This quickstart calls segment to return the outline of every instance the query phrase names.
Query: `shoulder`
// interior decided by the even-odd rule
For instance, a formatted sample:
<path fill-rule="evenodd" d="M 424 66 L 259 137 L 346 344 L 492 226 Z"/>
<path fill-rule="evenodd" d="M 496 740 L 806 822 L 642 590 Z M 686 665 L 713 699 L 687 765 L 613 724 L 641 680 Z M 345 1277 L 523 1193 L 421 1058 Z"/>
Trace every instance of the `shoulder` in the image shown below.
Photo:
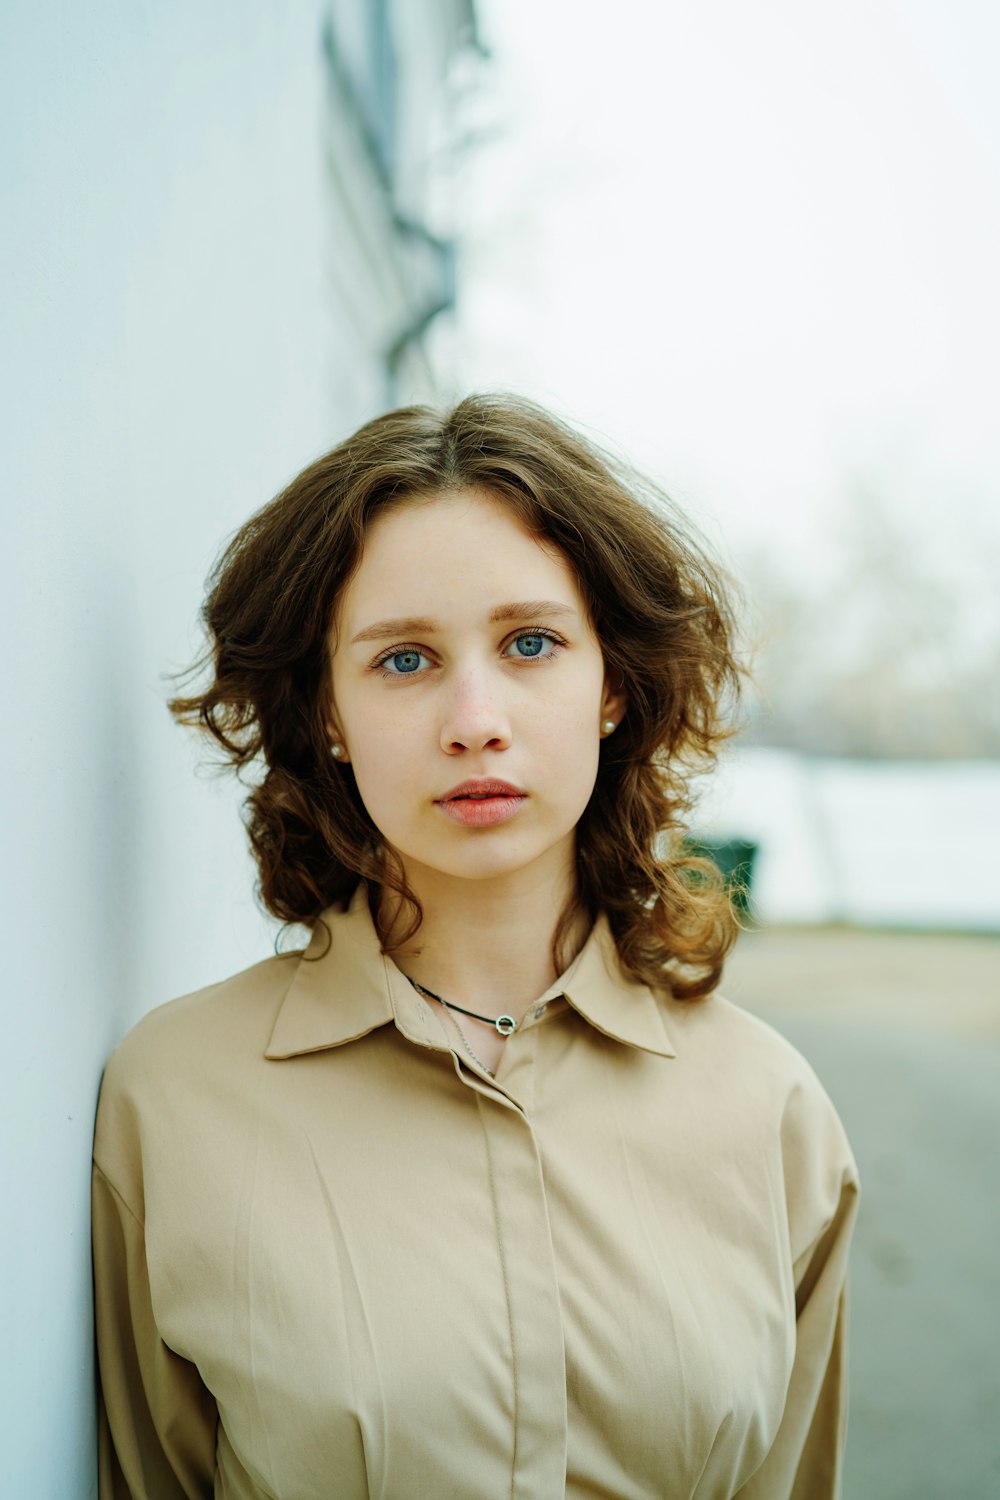
<path fill-rule="evenodd" d="M 801 1053 L 773 1027 L 717 991 L 697 1000 L 676 1000 L 668 993 L 659 995 L 666 1026 L 677 1047 L 678 1057 L 696 1060 L 710 1055 L 718 1069 L 745 1076 L 752 1070 L 761 1072 L 772 1082 L 816 1084 L 815 1073 Z"/>
<path fill-rule="evenodd" d="M 300 951 L 263 960 L 240 973 L 154 1008 L 137 1022 L 112 1052 L 105 1073 L 106 1084 L 122 1085 L 151 1074 L 161 1076 L 179 1061 L 188 1067 L 199 1054 L 224 1048 L 227 1054 L 251 1052 L 261 1054 L 265 1048 L 280 1004 L 300 964 Z"/>
<path fill-rule="evenodd" d="M 840 1224 L 848 1234 L 857 1203 L 858 1171 L 847 1134 L 835 1107 L 810 1063 L 789 1041 L 767 1023 L 716 992 L 698 1002 L 681 1002 L 664 997 L 664 1019 L 676 1052 L 674 1067 L 687 1076 L 685 1094 L 691 1112 L 699 1121 L 713 1172 L 725 1176 L 737 1167 L 733 1191 L 737 1198 L 757 1190 L 760 1201 L 771 1201 L 787 1225 L 789 1254 L 798 1278 L 813 1251 L 832 1227 Z"/>
<path fill-rule="evenodd" d="M 298 970 L 301 954 L 291 954 L 269 958 L 229 978 L 156 1007 L 139 1020 L 114 1049 L 105 1067 L 98 1105 L 94 1149 L 95 1164 L 120 1187 L 135 1173 L 136 1165 L 150 1139 L 187 1132 L 204 1111 L 204 1104 L 238 1082 L 250 1086 L 264 1064 L 264 1053 L 285 993 Z"/>
<path fill-rule="evenodd" d="M 795 1046 L 769 1024 L 716 992 L 698 1002 L 683 1002 L 664 997 L 664 1021 L 676 1048 L 677 1064 L 699 1078 L 709 1080 L 716 1107 L 737 1118 L 743 1128 L 774 1139 L 779 1144 L 786 1178 L 801 1182 L 823 1176 L 830 1190 L 843 1180 L 856 1180 L 858 1170 L 837 1110 L 811 1064 Z"/>

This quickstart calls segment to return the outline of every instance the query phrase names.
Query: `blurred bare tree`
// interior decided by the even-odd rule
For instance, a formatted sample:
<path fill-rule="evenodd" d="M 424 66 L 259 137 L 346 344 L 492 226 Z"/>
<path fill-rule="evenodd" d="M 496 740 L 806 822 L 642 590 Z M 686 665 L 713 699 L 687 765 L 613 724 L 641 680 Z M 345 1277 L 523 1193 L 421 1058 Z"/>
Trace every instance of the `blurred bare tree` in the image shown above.
<path fill-rule="evenodd" d="M 751 743 L 792 748 L 817 754 L 888 758 L 952 758 L 1000 756 L 1000 560 L 991 547 L 972 538 L 960 539 L 961 569 L 948 572 L 870 483 L 856 482 L 847 491 L 840 551 L 824 581 L 795 577 L 760 550 L 740 561 L 756 622 L 755 691 L 751 699 L 745 739 Z"/>

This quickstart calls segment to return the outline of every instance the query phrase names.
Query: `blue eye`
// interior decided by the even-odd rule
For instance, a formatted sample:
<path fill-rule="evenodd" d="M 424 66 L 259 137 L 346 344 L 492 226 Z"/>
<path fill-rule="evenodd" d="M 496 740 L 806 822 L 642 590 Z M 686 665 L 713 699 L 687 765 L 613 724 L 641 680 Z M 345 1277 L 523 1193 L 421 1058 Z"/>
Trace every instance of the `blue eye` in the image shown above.
<path fill-rule="evenodd" d="M 379 661 L 377 665 L 381 670 L 388 671 L 389 675 L 413 675 L 419 670 L 421 661 L 427 662 L 427 658 L 421 652 L 414 650 L 405 650 L 393 653 Z"/>
<path fill-rule="evenodd" d="M 525 635 L 517 638 L 516 644 L 519 654 L 530 657 L 541 653 L 545 639 L 539 635 Z"/>
<path fill-rule="evenodd" d="M 539 658 L 543 656 L 550 656 L 558 647 L 559 643 L 554 636 L 546 632 L 534 631 L 518 635 L 511 644 L 516 650 L 516 654 L 523 659 Z"/>

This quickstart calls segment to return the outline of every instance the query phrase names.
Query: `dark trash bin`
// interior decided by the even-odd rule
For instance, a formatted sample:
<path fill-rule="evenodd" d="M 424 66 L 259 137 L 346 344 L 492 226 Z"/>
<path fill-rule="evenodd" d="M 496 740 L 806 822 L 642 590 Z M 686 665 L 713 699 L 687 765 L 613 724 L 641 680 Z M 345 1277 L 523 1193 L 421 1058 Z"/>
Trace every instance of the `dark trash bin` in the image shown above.
<path fill-rule="evenodd" d="M 694 838 L 685 841 L 687 852 L 710 859 L 717 867 L 725 880 L 734 909 L 741 916 L 748 918 L 752 916 L 751 898 L 753 869 L 759 846 L 756 842 L 742 839 L 717 840 Z"/>

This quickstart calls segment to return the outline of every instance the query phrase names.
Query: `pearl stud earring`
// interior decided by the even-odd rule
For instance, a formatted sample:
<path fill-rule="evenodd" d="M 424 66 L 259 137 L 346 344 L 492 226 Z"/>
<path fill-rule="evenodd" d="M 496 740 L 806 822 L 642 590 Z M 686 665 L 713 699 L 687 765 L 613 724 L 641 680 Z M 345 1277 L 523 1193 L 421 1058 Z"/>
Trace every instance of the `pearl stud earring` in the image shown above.
<path fill-rule="evenodd" d="M 607 736 L 613 733 L 617 727 L 615 721 L 607 719 L 602 722 L 601 727 L 602 734 Z"/>
<path fill-rule="evenodd" d="M 333 757 L 340 760 L 345 754 L 345 748 L 340 742 L 334 742 L 330 747 L 330 752 Z"/>

